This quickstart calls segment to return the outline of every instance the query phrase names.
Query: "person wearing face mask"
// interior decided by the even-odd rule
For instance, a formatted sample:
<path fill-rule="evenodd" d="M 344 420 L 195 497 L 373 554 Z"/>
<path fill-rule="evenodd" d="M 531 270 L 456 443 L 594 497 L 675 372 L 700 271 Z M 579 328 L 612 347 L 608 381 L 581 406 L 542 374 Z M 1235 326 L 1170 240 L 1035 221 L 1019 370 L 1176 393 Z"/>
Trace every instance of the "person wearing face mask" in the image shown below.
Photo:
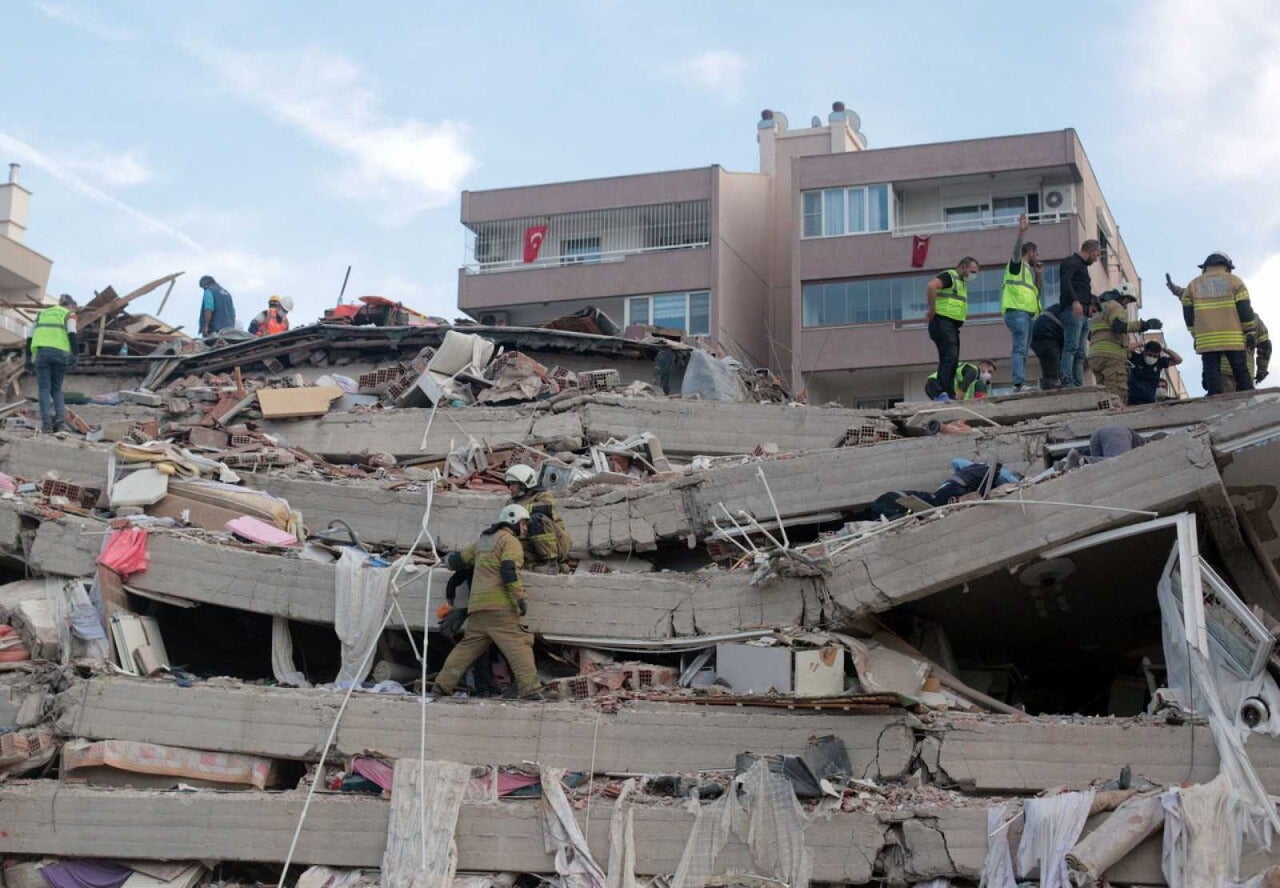
<path fill-rule="evenodd" d="M 983 360 L 976 364 L 965 362 L 959 363 L 953 378 L 953 390 L 959 400 L 983 399 L 988 395 L 995 368 L 994 362 Z M 942 391 L 936 372 L 927 378 L 925 386 L 926 395 L 932 400 L 938 400 L 938 394 Z"/>
<path fill-rule="evenodd" d="M 1059 265 L 1060 285 L 1059 305 L 1062 310 L 1059 314 L 1064 330 L 1064 345 L 1060 369 L 1060 376 L 1063 387 L 1082 387 L 1088 344 L 1088 306 L 1093 297 L 1089 268 L 1101 255 L 1101 246 L 1098 240 L 1091 239 L 1083 242 L 1079 251 L 1066 259 Z"/>
<path fill-rule="evenodd" d="M 1177 353 L 1154 340 L 1150 340 L 1140 349 L 1134 350 L 1129 357 L 1129 390 L 1128 405 L 1154 404 L 1157 399 L 1158 388 L 1164 371 L 1168 368 L 1182 363 L 1182 359 Z"/>
<path fill-rule="evenodd" d="M 1162 322 L 1158 319 L 1130 320 L 1128 306 L 1137 302 L 1136 289 L 1127 281 L 1118 288 L 1105 293 L 1100 297 L 1101 311 L 1090 319 L 1089 336 L 1093 351 L 1089 358 L 1089 366 L 1098 381 L 1115 397 L 1117 407 L 1129 403 L 1128 341 L 1130 334 L 1162 329 Z"/>
<path fill-rule="evenodd" d="M 940 273 L 928 283 L 926 290 L 928 332 L 938 351 L 938 369 L 931 378 L 937 382 L 938 392 L 934 400 L 953 400 L 956 396 L 954 384 L 959 363 L 960 343 L 960 328 L 966 319 L 968 310 L 968 296 L 967 283 L 979 272 L 979 263 L 973 257 L 965 257 L 958 263 L 957 267 Z"/>

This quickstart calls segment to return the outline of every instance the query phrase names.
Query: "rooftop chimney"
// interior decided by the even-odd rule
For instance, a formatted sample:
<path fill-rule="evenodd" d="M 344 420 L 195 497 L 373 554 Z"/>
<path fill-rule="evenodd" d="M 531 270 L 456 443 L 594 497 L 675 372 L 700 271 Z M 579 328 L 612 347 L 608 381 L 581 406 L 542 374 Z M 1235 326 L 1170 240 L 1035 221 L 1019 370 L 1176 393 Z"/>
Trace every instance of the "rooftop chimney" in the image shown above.
<path fill-rule="evenodd" d="M 0 184 L 0 236 L 21 243 L 27 226 L 30 193 L 18 183 L 19 163 L 10 163 L 8 183 Z"/>

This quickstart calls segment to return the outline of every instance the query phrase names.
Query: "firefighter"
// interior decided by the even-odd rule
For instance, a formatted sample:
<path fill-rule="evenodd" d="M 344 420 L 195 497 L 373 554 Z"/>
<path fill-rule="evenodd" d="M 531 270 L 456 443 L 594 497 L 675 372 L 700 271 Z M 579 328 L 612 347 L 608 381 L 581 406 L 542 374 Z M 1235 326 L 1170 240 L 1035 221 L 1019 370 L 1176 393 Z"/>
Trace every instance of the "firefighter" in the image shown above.
<path fill-rule="evenodd" d="M 524 507 L 530 514 L 528 534 L 524 539 L 525 562 L 531 570 L 541 573 L 555 573 L 568 572 L 568 562 L 572 540 L 556 507 L 555 500 L 550 492 L 536 489 L 538 476 L 534 469 L 527 465 L 517 464 L 508 469 L 504 476 L 513 503 Z"/>
<path fill-rule="evenodd" d="M 1253 336 L 1246 336 L 1245 356 L 1247 369 L 1255 384 L 1259 384 L 1268 376 L 1270 359 L 1272 354 L 1272 344 L 1269 338 L 1269 333 L 1261 318 L 1255 313 L 1254 320 L 1255 330 Z M 1224 393 L 1236 392 L 1235 378 L 1228 361 L 1224 355 L 1220 363 L 1220 371 L 1222 386 Z"/>
<path fill-rule="evenodd" d="M 292 309 L 293 303 L 289 297 L 282 297 L 278 295 L 272 295 L 269 300 L 267 309 L 261 312 L 252 319 L 249 325 L 248 332 L 256 337 L 263 337 L 287 331 L 290 327 L 288 316 Z"/>
<path fill-rule="evenodd" d="M 1128 341 L 1130 334 L 1162 329 L 1162 323 L 1159 319 L 1129 320 L 1128 306 L 1137 302 L 1136 289 L 1126 281 L 1119 288 L 1104 293 L 1100 298 L 1101 310 L 1089 319 L 1089 339 L 1090 345 L 1089 368 L 1099 383 L 1116 398 L 1116 406 L 1127 406 L 1129 395 L 1129 370 L 1127 361 L 1131 350 Z"/>
<path fill-rule="evenodd" d="M 447 657 L 433 687 L 433 694 L 452 695 L 466 670 L 492 645 L 496 645 L 509 661 L 521 698 L 537 698 L 541 692 L 533 652 L 534 636 L 521 620 L 527 612 L 527 601 L 520 574 L 525 560 L 520 538 L 526 533 L 530 515 L 522 505 L 509 504 L 501 510 L 496 523 L 484 531 L 476 543 L 459 552 L 449 553 L 446 564 L 453 571 L 471 570 L 471 584 L 464 635 Z"/>
<path fill-rule="evenodd" d="M 1181 300 L 1185 321 L 1194 338 L 1196 352 L 1201 355 L 1203 363 L 1203 381 L 1206 393 L 1211 395 L 1223 393 L 1222 362 L 1226 361 L 1231 370 L 1238 391 L 1254 390 L 1254 382 L 1249 372 L 1245 354 L 1248 336 L 1255 334 L 1255 319 L 1249 293 L 1243 281 L 1232 273 L 1235 266 L 1226 252 L 1218 251 L 1210 254 L 1200 266 L 1202 273 L 1184 288 L 1175 285 L 1166 273 L 1166 286 Z"/>

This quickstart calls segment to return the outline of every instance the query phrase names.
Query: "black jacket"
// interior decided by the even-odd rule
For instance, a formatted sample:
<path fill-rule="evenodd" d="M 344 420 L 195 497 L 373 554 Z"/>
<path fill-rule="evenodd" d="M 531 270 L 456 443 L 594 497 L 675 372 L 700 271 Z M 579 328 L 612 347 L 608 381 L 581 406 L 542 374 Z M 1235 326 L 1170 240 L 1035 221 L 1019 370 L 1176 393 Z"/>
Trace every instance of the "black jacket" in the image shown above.
<path fill-rule="evenodd" d="M 1061 262 L 1059 267 L 1060 287 L 1059 306 L 1068 307 L 1074 302 L 1079 302 L 1086 310 L 1092 297 L 1091 282 L 1087 262 L 1076 252 Z"/>

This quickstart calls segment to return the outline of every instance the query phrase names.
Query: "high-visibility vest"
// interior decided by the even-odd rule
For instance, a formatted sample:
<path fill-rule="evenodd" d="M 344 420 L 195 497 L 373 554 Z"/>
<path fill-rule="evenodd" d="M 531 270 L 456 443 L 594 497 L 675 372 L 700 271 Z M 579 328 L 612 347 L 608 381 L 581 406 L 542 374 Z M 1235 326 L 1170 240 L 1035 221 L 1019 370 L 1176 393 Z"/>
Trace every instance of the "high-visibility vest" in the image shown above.
<path fill-rule="evenodd" d="M 289 325 L 287 314 L 278 309 L 268 308 L 263 314 L 263 318 L 257 328 L 256 336 L 260 337 L 288 331 Z"/>
<path fill-rule="evenodd" d="M 1010 273 L 1009 266 L 1013 263 L 1005 264 L 1001 301 L 1001 311 L 1017 310 L 1025 311 L 1034 315 L 1040 312 L 1042 308 L 1039 291 L 1035 283 L 1035 274 L 1026 261 L 1020 263 L 1020 273 L 1016 275 Z"/>
<path fill-rule="evenodd" d="M 1200 354 L 1223 351 L 1244 351 L 1247 325 L 1239 319 L 1237 304 L 1249 299 L 1249 294 L 1242 280 L 1221 267 L 1213 266 L 1189 283 L 1181 295 L 1181 303 L 1193 309 L 1193 333 L 1196 352 Z"/>
<path fill-rule="evenodd" d="M 31 339 L 31 348 L 34 355 L 39 348 L 52 348 L 69 353 L 71 349 L 67 328 L 67 320 L 72 313 L 65 307 L 59 305 L 45 308 L 37 315 Z"/>
<path fill-rule="evenodd" d="M 964 279 L 956 269 L 947 270 L 952 282 L 951 286 L 939 289 L 936 296 L 935 309 L 937 315 L 961 322 L 966 319 L 968 310 L 967 293 L 967 287 Z"/>
<path fill-rule="evenodd" d="M 1126 358 L 1129 353 L 1127 342 L 1127 333 L 1138 333 L 1141 328 L 1140 322 L 1129 320 L 1127 310 L 1116 300 L 1110 299 L 1102 303 L 1102 310 L 1090 319 L 1089 334 L 1092 355 L 1099 357 L 1111 357 Z M 1120 334 L 1114 332 L 1112 323 L 1116 320 L 1123 321 L 1127 332 Z"/>
<path fill-rule="evenodd" d="M 975 366 L 968 362 L 962 362 L 958 364 L 953 383 L 953 388 L 958 398 L 964 400 L 973 399 L 980 380 L 980 374 Z M 963 380 L 966 369 L 972 369 L 974 373 L 973 380 L 967 388 L 962 389 Z M 929 380 L 937 381 L 937 371 L 927 376 Z"/>

